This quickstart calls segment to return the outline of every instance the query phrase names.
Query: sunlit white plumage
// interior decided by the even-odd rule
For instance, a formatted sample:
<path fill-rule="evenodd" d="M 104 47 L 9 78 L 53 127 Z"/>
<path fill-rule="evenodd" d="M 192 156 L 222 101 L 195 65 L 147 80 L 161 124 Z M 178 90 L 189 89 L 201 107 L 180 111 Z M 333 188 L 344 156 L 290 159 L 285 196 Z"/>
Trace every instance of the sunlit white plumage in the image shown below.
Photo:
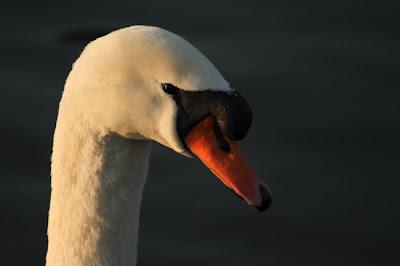
<path fill-rule="evenodd" d="M 135 265 L 139 215 L 142 191 L 146 179 L 150 152 L 150 140 L 154 140 L 178 152 L 189 156 L 183 147 L 176 130 L 176 106 L 171 97 L 162 91 L 160 83 L 171 83 L 185 90 L 202 90 L 207 89 L 230 90 L 229 85 L 210 61 L 195 48 L 177 35 L 157 27 L 133 26 L 113 32 L 90 43 L 75 62 L 66 82 L 60 106 L 54 138 L 52 161 L 52 191 L 49 215 L 48 235 L 49 243 L 46 261 L 48 266 L 61 265 Z"/>

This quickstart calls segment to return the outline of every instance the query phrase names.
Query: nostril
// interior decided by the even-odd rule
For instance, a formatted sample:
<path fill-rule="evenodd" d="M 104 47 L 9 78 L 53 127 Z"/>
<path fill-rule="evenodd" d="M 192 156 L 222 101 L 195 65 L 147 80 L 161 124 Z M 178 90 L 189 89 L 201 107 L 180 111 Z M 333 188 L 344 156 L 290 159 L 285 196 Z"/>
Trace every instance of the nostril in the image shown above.
<path fill-rule="evenodd" d="M 229 153 L 230 151 L 230 146 L 226 139 L 224 137 L 217 123 L 215 123 L 213 128 L 214 132 L 218 145 L 224 152 Z"/>

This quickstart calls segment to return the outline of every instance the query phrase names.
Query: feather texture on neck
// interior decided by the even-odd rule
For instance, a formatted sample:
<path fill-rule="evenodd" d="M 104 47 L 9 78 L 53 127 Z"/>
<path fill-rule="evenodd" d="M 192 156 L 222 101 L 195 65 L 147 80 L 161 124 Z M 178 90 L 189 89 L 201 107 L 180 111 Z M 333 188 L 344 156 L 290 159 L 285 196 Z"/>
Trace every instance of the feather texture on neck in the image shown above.
<path fill-rule="evenodd" d="M 48 232 L 49 242 L 47 257 L 47 265 L 135 265 L 136 261 L 140 206 L 143 188 L 146 180 L 151 145 L 150 141 L 128 140 L 114 134 L 104 135 L 83 126 L 82 121 L 74 119 L 63 121 L 59 116 L 55 134 L 52 161 L 52 193 L 50 207 Z"/>

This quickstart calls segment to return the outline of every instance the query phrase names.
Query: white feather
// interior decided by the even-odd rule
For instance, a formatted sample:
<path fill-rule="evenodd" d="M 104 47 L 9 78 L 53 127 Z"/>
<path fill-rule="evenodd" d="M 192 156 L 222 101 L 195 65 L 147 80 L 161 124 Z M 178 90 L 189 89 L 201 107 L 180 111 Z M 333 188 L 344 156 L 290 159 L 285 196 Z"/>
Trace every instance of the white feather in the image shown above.
<path fill-rule="evenodd" d="M 194 47 L 177 35 L 157 27 L 133 26 L 113 32 L 90 43 L 75 62 L 66 82 L 60 106 L 54 138 L 52 161 L 52 191 L 49 215 L 47 265 L 75 265 L 135 265 L 141 196 L 147 174 L 150 151 L 150 140 L 154 140 L 180 153 L 187 155 L 178 136 L 176 129 L 176 105 L 172 98 L 161 89 L 161 83 L 171 83 L 183 89 L 192 91 L 208 89 L 230 90 L 229 85 L 211 62 Z"/>

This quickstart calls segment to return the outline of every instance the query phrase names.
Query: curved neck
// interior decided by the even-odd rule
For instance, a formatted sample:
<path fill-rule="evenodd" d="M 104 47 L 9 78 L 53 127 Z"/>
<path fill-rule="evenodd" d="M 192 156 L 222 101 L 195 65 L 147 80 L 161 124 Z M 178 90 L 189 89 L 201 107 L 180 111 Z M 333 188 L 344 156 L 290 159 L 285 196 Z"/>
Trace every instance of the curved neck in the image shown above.
<path fill-rule="evenodd" d="M 46 265 L 136 265 L 136 261 L 139 219 L 142 192 L 146 179 L 151 145 L 149 141 L 130 141 L 116 135 L 107 135 L 103 136 L 92 131 L 75 120 L 70 123 L 61 119 L 59 115 L 54 138 L 52 161 L 52 191 L 50 205 L 48 231 L 48 250 L 46 260 Z"/>

